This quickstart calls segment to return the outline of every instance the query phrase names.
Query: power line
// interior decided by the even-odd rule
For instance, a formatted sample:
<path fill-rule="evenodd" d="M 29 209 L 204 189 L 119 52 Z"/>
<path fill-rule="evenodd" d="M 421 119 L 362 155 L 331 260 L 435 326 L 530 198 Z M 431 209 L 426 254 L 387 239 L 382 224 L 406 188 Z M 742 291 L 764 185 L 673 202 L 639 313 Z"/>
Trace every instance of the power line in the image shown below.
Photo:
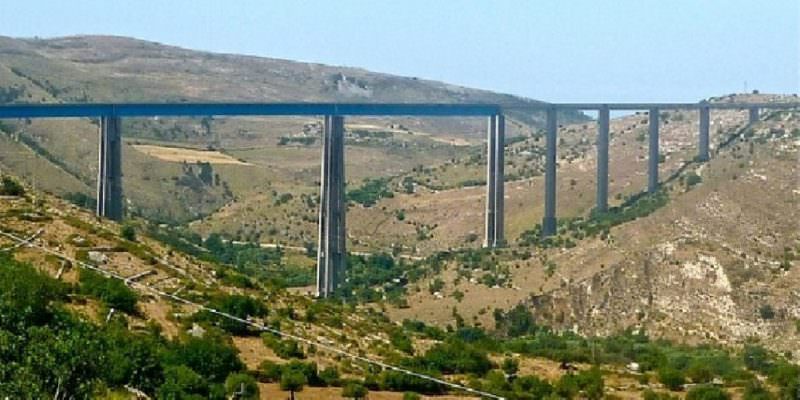
<path fill-rule="evenodd" d="M 211 308 L 199 303 L 186 299 L 142 283 L 130 281 L 118 274 L 78 260 L 35 243 L 30 239 L 25 239 L 0 230 L 0 235 L 4 236 L 16 241 L 22 245 L 38 248 L 45 252 L 85 268 L 122 281 L 131 286 L 138 287 L 156 294 L 173 300 L 252 327 L 262 331 L 274 334 L 286 339 L 290 339 L 310 345 L 359 361 L 412 376 L 446 386 L 459 391 L 497 400 L 505 400 L 504 397 L 465 386 L 389 364 L 345 351 L 335 347 L 296 335 L 288 333 Z"/>

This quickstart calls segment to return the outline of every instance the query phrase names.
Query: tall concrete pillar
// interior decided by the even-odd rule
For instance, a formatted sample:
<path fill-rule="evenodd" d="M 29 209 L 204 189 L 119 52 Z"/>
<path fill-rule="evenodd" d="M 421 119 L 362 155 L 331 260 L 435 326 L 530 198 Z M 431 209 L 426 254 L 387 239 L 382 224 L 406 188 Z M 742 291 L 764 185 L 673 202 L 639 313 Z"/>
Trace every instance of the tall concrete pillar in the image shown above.
<path fill-rule="evenodd" d="M 609 175 L 608 171 L 609 161 L 609 142 L 610 118 L 608 106 L 602 106 L 598 112 L 598 126 L 597 149 L 597 171 L 596 212 L 606 212 L 608 209 L 608 183 Z"/>
<path fill-rule="evenodd" d="M 97 202 L 96 215 L 118 221 L 122 219 L 123 210 L 122 203 L 121 160 L 121 120 L 117 117 L 102 117 L 100 121 L 99 146 L 99 160 L 97 186 Z"/>
<path fill-rule="evenodd" d="M 487 162 L 486 190 L 485 231 L 483 247 L 493 247 L 495 234 L 495 213 L 496 209 L 495 205 L 496 195 L 495 196 L 496 188 L 496 150 L 496 124 L 497 120 L 492 116 L 488 118 L 486 154 Z"/>
<path fill-rule="evenodd" d="M 546 141 L 545 174 L 545 207 L 542 228 L 542 235 L 545 237 L 556 234 L 556 159 L 557 137 L 557 127 L 556 108 L 552 107 L 547 109 L 546 118 Z"/>
<path fill-rule="evenodd" d="M 699 109 L 699 145 L 697 157 L 698 161 L 709 161 L 709 155 L 710 113 L 710 108 L 706 105 L 701 105 Z"/>
<path fill-rule="evenodd" d="M 495 228 L 494 247 L 505 246 L 504 227 L 504 161 L 505 139 L 505 120 L 504 115 L 500 114 L 495 117 L 496 121 L 495 126 L 496 130 L 495 151 L 495 160 L 496 164 L 495 171 Z"/>
<path fill-rule="evenodd" d="M 749 109 L 749 123 L 751 124 L 755 123 L 759 121 L 759 109 L 756 107 L 754 107 Z"/>
<path fill-rule="evenodd" d="M 485 232 L 484 247 L 499 247 L 504 245 L 504 137 L 505 121 L 503 115 L 495 115 L 488 118 L 487 141 L 487 187 Z"/>
<path fill-rule="evenodd" d="M 659 152 L 659 109 L 654 108 L 649 110 L 649 149 L 648 172 L 648 193 L 655 193 L 658 189 L 658 178 Z"/>
<path fill-rule="evenodd" d="M 344 161 L 344 119 L 340 116 L 325 116 L 323 138 L 320 188 L 319 239 L 317 263 L 317 296 L 322 298 L 329 297 L 343 280 L 346 260 L 346 240 L 345 217 L 346 211 Z"/>

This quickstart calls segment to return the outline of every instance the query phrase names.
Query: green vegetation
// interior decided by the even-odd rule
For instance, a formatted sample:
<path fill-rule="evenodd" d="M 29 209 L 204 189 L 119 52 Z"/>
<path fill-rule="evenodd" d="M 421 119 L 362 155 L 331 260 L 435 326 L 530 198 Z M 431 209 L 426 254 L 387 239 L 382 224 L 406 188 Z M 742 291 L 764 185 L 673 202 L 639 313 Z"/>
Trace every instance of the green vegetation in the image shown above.
<path fill-rule="evenodd" d="M 225 282 L 234 286 L 248 288 L 255 287 L 255 281 L 274 288 L 297 287 L 311 285 L 314 281 L 314 272 L 311 268 L 288 264 L 284 259 L 284 251 L 280 248 L 263 248 L 254 243 L 240 244 L 225 240 L 218 234 L 212 234 L 205 240 L 195 233 L 188 232 L 180 229 L 162 228 L 155 224 L 149 224 L 146 231 L 147 235 L 168 245 L 173 249 L 195 257 L 201 260 L 219 265 L 217 272 L 219 277 Z"/>
<path fill-rule="evenodd" d="M 390 189 L 388 179 L 383 178 L 369 179 L 370 178 L 364 180 L 364 182 L 361 187 L 347 192 L 347 199 L 366 207 L 370 207 L 376 204 L 381 198 L 392 198 L 394 195 Z"/>
<path fill-rule="evenodd" d="M 316 142 L 316 137 L 308 136 L 284 136 L 279 139 L 278 144 L 279 146 L 283 146 L 293 144 L 298 144 L 303 146 L 307 146 L 312 145 Z"/>
<path fill-rule="evenodd" d="M 107 277 L 93 271 L 84 269 L 80 271 L 80 289 L 81 293 L 97 298 L 102 301 L 109 307 L 131 314 L 136 313 L 136 307 L 137 297 L 136 293 L 127 286 L 120 280 Z"/>
<path fill-rule="evenodd" d="M 355 400 L 362 400 L 367 396 L 368 390 L 365 386 L 360 383 L 354 382 L 349 382 L 342 388 L 342 397 L 349 398 Z"/>
<path fill-rule="evenodd" d="M 13 196 L 23 196 L 25 193 L 24 187 L 18 182 L 14 179 L 9 176 L 3 176 L 0 179 L 0 195 Z"/>
<path fill-rule="evenodd" d="M 606 212 L 599 212 L 593 211 L 588 218 L 561 219 L 558 223 L 558 234 L 550 237 L 542 237 L 541 226 L 537 224 L 534 229 L 523 232 L 518 240 L 521 245 L 541 247 L 545 248 L 554 247 L 574 247 L 577 240 L 598 235 L 606 236 L 612 227 L 644 217 L 651 214 L 668 203 L 669 197 L 665 191 L 661 190 L 653 194 L 643 192 L 628 199 L 620 206 L 611 208 Z"/>
<path fill-rule="evenodd" d="M 66 309 L 64 305 L 72 288 L 41 273 L 29 265 L 14 261 L 5 253 L 0 253 L 0 397 L 17 398 L 54 398 L 56 393 L 65 398 L 91 398 L 104 391 L 129 385 L 157 398 L 202 398 L 225 399 L 224 381 L 244 368 L 227 337 L 210 332 L 203 338 L 191 338 L 169 341 L 160 336 L 155 329 L 136 332 L 128 330 L 122 319 L 114 318 L 104 325 L 95 325 L 79 318 Z M 81 274 L 81 289 L 101 295 L 122 291 L 125 286 L 115 288 L 101 276 Z"/>
<path fill-rule="evenodd" d="M 688 400 L 726 400 L 730 399 L 730 395 L 720 388 L 713 386 L 706 385 L 702 385 L 693 388 L 688 391 L 686 398 Z"/>
<path fill-rule="evenodd" d="M 245 295 L 232 295 L 220 294 L 210 300 L 209 305 L 212 309 L 246 320 L 252 317 L 263 317 L 267 315 L 267 310 L 263 303 Z M 234 335 L 246 335 L 250 333 L 249 326 L 243 323 L 226 318 L 206 310 L 194 314 L 194 321 L 210 323 Z"/>
<path fill-rule="evenodd" d="M 79 207 L 90 210 L 95 210 L 97 205 L 97 200 L 93 197 L 80 192 L 69 192 L 62 196 L 62 198 Z"/>
<path fill-rule="evenodd" d="M 123 224 L 120 229 L 120 237 L 121 237 L 126 240 L 131 241 L 136 241 L 136 233 L 135 228 L 133 225 L 129 224 Z"/>

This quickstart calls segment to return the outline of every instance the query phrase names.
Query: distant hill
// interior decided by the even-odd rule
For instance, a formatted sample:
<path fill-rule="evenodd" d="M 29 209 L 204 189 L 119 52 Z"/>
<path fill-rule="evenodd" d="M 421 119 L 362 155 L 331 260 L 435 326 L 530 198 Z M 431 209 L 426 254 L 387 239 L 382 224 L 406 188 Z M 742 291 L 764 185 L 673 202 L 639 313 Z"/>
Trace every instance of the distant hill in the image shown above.
<path fill-rule="evenodd" d="M 0 104 L 11 102 L 208 101 L 245 101 L 278 102 L 284 101 L 351 102 L 398 102 L 495 103 L 511 104 L 528 103 L 535 100 L 412 77 L 405 77 L 373 72 L 357 68 L 332 66 L 278 59 L 197 51 L 124 37 L 106 36 L 72 36 L 52 39 L 19 39 L 0 36 L 0 87 L 6 87 L 0 93 Z M 538 119 L 522 113 L 514 116 L 528 123 L 538 123 Z M 564 114 L 570 120 L 582 118 L 578 113 Z"/>

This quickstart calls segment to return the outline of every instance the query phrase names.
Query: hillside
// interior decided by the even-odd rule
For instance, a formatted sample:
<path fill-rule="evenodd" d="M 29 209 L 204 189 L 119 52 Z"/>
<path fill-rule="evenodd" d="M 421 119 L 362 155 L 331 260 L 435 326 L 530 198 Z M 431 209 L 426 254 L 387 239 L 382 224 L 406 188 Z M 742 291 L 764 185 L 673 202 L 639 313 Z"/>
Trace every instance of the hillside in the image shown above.
<path fill-rule="evenodd" d="M 532 100 L 431 81 L 376 73 L 354 68 L 329 66 L 274 59 L 202 52 L 120 37 L 80 36 L 42 40 L 0 37 L 0 103 L 223 101 L 277 102 L 281 101 L 360 102 L 526 103 Z M 214 148 L 253 165 L 212 165 L 221 180 L 206 185 L 194 178 L 200 172 L 197 165 L 182 166 L 176 162 L 150 157 L 127 145 L 123 151 L 126 194 L 131 212 L 167 222 L 184 222 L 208 215 L 236 199 L 255 198 L 263 192 L 315 193 L 314 182 L 318 177 L 320 118 L 194 118 L 190 119 L 125 119 L 122 131 L 127 144 L 144 143 L 204 150 Z M 96 125 L 85 119 L 5 122 L 0 130 L 13 134 L 14 141 L 1 134 L 0 162 L 43 189 L 78 199 L 93 195 L 96 172 L 96 149 Z M 349 130 L 381 134 L 393 132 L 395 137 L 384 140 L 381 147 L 357 143 L 348 158 L 348 170 L 359 172 L 348 177 L 356 186 L 364 176 L 385 176 L 408 172 L 415 165 L 427 165 L 465 154 L 467 144 L 478 145 L 484 138 L 486 120 L 479 118 L 382 119 L 348 119 Z M 541 125 L 541 116 L 521 113 L 510 115 L 509 136 L 524 134 Z M 565 121 L 586 119 L 578 113 L 564 114 Z"/>
<path fill-rule="evenodd" d="M 122 226 L 95 218 L 88 213 L 51 196 L 29 191 L 20 197 L 21 190 L 5 175 L 0 188 L 0 272 L 0 396 L 134 398 L 137 393 L 164 399 L 194 396 L 223 399 L 237 391 L 249 398 L 284 398 L 292 386 L 300 399 L 338 400 L 368 390 L 370 399 L 418 399 L 417 392 L 432 400 L 476 399 L 458 390 L 374 365 L 367 361 L 385 363 L 514 400 L 545 397 L 598 399 L 608 395 L 620 399 L 680 395 L 681 391 L 772 395 L 794 393 L 798 369 L 781 356 L 754 344 L 740 351 L 715 346 L 694 347 L 649 339 L 645 334 L 628 332 L 599 339 L 550 330 L 523 307 L 493 313 L 496 326 L 490 330 L 459 321 L 445 330 L 413 319 L 393 324 L 378 305 L 316 301 L 284 291 L 277 282 L 247 277 L 247 258 L 267 258 L 261 266 L 286 265 L 293 256 L 278 250 L 260 250 L 208 240 L 195 245 L 172 230 L 138 220 Z M 350 264 L 378 268 L 392 259 L 351 257 Z M 722 388 L 710 385 L 711 379 L 723 381 Z"/>
<path fill-rule="evenodd" d="M 741 122 L 744 117 L 735 113 L 715 113 L 720 130 L 711 138 L 716 152 L 709 163 L 694 163 L 693 123 L 686 123 L 687 116 L 671 113 L 663 130 L 665 161 L 661 163 L 664 191 L 652 200 L 645 197 L 611 215 L 591 217 L 588 212 L 593 202 L 591 161 L 580 160 L 560 167 L 559 215 L 563 217 L 558 236 L 551 242 L 537 242 L 534 230 L 522 233 L 517 245 L 508 252 L 473 255 L 474 260 L 449 263 L 440 277 L 444 283 L 435 295 L 425 289 L 425 283 L 418 285 L 424 290 L 410 290 L 408 306 L 392 312 L 395 318 L 413 317 L 440 324 L 452 321 L 451 309 L 456 308 L 463 317 L 491 324 L 490 310 L 521 303 L 534 310 L 538 317 L 558 327 L 591 335 L 604 335 L 628 328 L 641 328 L 661 336 L 689 342 L 712 342 L 739 345 L 755 337 L 781 351 L 794 351 L 799 338 L 800 300 L 797 290 L 800 285 L 800 226 L 798 217 L 800 188 L 800 113 L 779 111 L 750 127 Z M 642 144 L 635 139 L 637 130 L 620 132 L 619 127 L 644 122 L 634 116 L 616 120 L 612 142 L 612 192 L 617 206 L 645 187 Z M 634 219 L 597 230 L 598 224 L 621 218 L 626 213 Z M 627 174 L 613 166 L 630 156 Z M 623 149 L 632 144 L 641 150 L 638 156 Z M 514 200 L 516 185 L 506 195 Z M 456 200 L 467 207 L 462 195 Z"/>

